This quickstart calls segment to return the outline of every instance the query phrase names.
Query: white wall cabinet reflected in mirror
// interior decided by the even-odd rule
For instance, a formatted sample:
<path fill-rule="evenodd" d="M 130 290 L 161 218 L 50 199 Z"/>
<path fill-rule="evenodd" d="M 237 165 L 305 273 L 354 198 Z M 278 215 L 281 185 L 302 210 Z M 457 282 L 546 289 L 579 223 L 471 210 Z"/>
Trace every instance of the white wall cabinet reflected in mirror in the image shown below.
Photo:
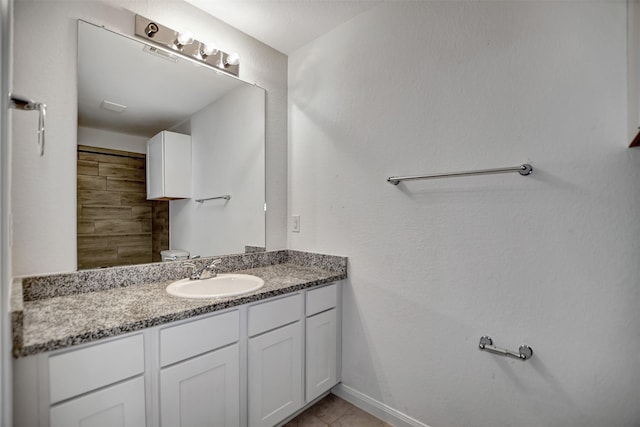
<path fill-rule="evenodd" d="M 147 200 L 160 200 L 187 199 L 191 197 L 191 173 L 192 169 L 191 136 L 168 131 L 161 131 L 147 142 L 146 163 L 146 193 Z"/>

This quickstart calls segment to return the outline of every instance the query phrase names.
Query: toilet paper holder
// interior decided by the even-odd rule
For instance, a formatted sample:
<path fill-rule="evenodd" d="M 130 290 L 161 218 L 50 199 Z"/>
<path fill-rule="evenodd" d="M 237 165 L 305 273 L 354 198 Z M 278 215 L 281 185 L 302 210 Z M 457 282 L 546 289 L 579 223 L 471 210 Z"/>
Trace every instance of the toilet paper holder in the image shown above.
<path fill-rule="evenodd" d="M 493 341 L 489 336 L 482 336 L 479 342 L 479 346 L 480 350 L 486 350 L 494 353 L 513 357 L 517 358 L 521 360 L 526 360 L 532 357 L 533 353 L 533 349 L 527 345 L 521 345 L 519 348 L 517 353 L 513 351 L 506 349 L 494 346 Z"/>

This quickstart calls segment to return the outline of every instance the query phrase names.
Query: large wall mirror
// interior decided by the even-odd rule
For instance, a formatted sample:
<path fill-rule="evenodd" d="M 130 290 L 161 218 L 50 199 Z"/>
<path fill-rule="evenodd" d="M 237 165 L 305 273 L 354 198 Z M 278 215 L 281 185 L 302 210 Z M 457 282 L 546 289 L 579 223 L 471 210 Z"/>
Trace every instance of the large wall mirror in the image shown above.
<path fill-rule="evenodd" d="M 124 36 L 83 21 L 78 21 L 78 269 L 160 261 L 160 251 L 170 249 L 186 251 L 191 255 L 210 256 L 258 250 L 265 247 L 265 96 L 263 89 L 130 37 Z M 167 201 L 148 201 L 146 195 L 145 153 L 147 140 L 163 130 L 191 136 L 192 169 L 183 171 L 192 178 L 191 198 Z M 195 200 L 217 197 L 229 194 L 230 199 L 214 199 L 199 203 Z"/>

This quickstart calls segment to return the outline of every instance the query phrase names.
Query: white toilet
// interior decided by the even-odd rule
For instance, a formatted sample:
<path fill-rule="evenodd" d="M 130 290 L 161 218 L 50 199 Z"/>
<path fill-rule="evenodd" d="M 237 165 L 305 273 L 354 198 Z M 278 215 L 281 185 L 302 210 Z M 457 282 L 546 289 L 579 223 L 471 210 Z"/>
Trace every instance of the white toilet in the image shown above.
<path fill-rule="evenodd" d="M 164 250 L 160 252 L 162 261 L 178 261 L 190 259 L 189 258 L 190 253 L 187 251 L 179 249 L 172 249 L 168 250 Z"/>

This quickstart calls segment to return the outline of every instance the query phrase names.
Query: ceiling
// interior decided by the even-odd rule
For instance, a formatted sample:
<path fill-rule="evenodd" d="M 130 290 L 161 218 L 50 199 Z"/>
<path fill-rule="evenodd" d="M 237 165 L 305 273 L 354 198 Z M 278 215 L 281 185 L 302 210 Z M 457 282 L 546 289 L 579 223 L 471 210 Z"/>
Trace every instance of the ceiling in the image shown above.
<path fill-rule="evenodd" d="M 193 5 L 281 52 L 288 55 L 304 45 L 364 12 L 382 3 L 382 0 L 185 0 Z"/>

